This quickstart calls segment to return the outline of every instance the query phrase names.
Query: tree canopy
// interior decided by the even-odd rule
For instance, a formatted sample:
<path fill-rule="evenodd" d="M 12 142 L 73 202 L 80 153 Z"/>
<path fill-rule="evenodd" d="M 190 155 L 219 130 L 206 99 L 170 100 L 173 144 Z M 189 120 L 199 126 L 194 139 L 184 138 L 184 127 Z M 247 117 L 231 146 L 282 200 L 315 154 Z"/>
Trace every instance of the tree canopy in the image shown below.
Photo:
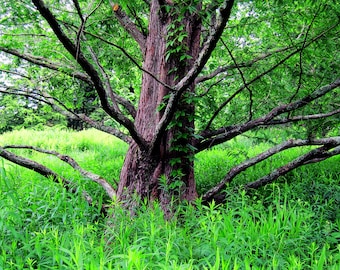
<path fill-rule="evenodd" d="M 201 195 L 205 201 L 218 200 L 227 183 L 244 170 L 287 148 L 315 145 L 308 153 L 266 175 L 254 182 L 246 184 L 246 188 L 256 188 L 272 182 L 293 169 L 314 162 L 318 162 L 340 153 L 339 121 L 340 105 L 339 84 L 339 20 L 340 8 L 335 1 L 208 1 L 146 0 L 113 2 L 100 0 L 86 1 L 39 1 L 4 1 L 0 4 L 0 49 L 2 58 L 0 91 L 1 131 L 7 131 L 6 126 L 15 125 L 20 114 L 26 115 L 19 121 L 28 121 L 34 114 L 53 119 L 50 108 L 56 113 L 81 122 L 117 137 L 130 145 L 117 189 L 109 181 L 80 168 L 75 160 L 50 150 L 30 148 L 39 151 L 57 156 L 103 187 L 111 198 L 116 196 L 121 200 L 128 200 L 135 192 L 144 198 L 161 200 L 165 212 L 171 198 L 175 196 L 191 201 Z M 202 195 L 196 192 L 193 168 L 195 154 L 244 134 L 280 126 L 292 139 L 281 141 L 270 138 L 274 145 L 271 149 L 236 166 L 214 187 Z M 10 149 L 29 146 L 0 146 L 0 156 L 11 161 L 57 179 L 59 175 L 38 163 L 16 155 Z M 162 178 L 167 186 L 180 186 L 180 192 L 163 188 Z M 70 182 L 64 178 L 65 187 Z"/>

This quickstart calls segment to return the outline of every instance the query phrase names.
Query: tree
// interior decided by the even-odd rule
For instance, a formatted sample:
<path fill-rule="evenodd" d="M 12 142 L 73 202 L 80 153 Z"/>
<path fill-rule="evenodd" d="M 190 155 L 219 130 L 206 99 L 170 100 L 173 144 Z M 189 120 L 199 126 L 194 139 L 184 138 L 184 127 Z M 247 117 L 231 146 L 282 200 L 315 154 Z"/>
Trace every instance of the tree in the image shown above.
<path fill-rule="evenodd" d="M 129 145 L 117 189 L 108 181 L 83 169 L 70 157 L 51 151 L 29 146 L 1 146 L 0 156 L 58 181 L 59 175 L 40 164 L 14 154 L 10 148 L 28 148 L 55 155 L 103 187 L 110 196 L 128 204 L 135 204 L 135 193 L 142 199 L 159 201 L 167 216 L 171 216 L 170 202 L 174 198 L 191 201 L 201 196 L 206 203 L 212 200 L 223 201 L 222 189 L 239 173 L 277 153 L 292 147 L 316 145 L 311 151 L 254 182 L 246 184 L 244 188 L 256 188 L 272 182 L 297 167 L 326 159 L 340 153 L 340 137 L 327 135 L 316 128 L 327 119 L 327 128 L 332 131 L 338 127 L 336 118 L 339 114 L 339 59 L 337 55 L 339 24 L 339 8 L 334 1 L 296 1 L 284 4 L 278 1 L 246 1 L 150 0 L 123 1 L 109 4 L 104 1 L 51 1 L 33 0 L 14 3 L 5 0 L 1 5 L 1 40 L 0 49 L 12 62 L 3 66 L 0 71 L 5 74 L 15 74 L 15 82 L 3 82 L 0 91 L 4 95 L 26 96 L 49 105 L 57 112 L 118 137 Z M 195 154 L 253 130 L 270 128 L 284 124 L 284 129 L 303 128 L 307 132 L 299 134 L 300 138 L 285 141 L 235 167 L 214 187 L 203 194 L 197 194 L 194 176 L 194 158 Z M 91 100 L 94 106 L 100 106 L 106 117 L 115 121 L 111 126 L 90 116 L 90 111 L 77 111 L 86 96 L 85 89 L 93 89 L 97 96 Z M 63 179 L 66 188 L 69 183 L 67 179 Z"/>

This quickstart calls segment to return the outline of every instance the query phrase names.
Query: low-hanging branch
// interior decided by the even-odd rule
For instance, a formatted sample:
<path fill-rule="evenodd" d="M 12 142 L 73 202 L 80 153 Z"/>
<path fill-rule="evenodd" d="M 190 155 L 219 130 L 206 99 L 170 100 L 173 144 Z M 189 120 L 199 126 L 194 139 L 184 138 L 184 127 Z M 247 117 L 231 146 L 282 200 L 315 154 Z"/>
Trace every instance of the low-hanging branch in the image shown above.
<path fill-rule="evenodd" d="M 313 150 L 312 150 L 306 154 L 279 168 L 273 171 L 269 174 L 253 182 L 251 182 L 245 185 L 245 189 L 256 189 L 271 183 L 280 177 L 285 175 L 289 172 L 297 168 L 308 164 L 320 162 L 333 156 L 340 154 L 340 146 L 335 147 L 331 152 L 332 146 L 326 145 Z"/>
<path fill-rule="evenodd" d="M 70 156 L 61 154 L 55 151 L 43 149 L 37 147 L 25 145 L 7 145 L 0 148 L 1 151 L 4 151 L 4 155 L 0 152 L 0 155 L 7 159 L 9 154 L 9 153 L 13 155 L 9 160 L 17 164 L 33 170 L 41 174 L 46 177 L 51 176 L 57 179 L 58 176 L 52 171 L 44 166 L 28 159 L 15 155 L 5 150 L 6 149 L 28 149 L 33 150 L 38 152 L 55 156 L 62 161 L 68 164 L 81 174 L 83 176 L 89 179 L 103 187 L 109 197 L 112 199 L 116 196 L 116 192 L 109 182 L 102 177 L 98 175 L 91 172 L 85 170 L 72 158 Z M 21 159 L 26 161 L 25 163 L 19 164 Z"/>
<path fill-rule="evenodd" d="M 90 77 L 85 74 L 78 71 L 73 71 L 75 67 L 67 66 L 63 65 L 59 63 L 53 62 L 46 58 L 34 56 L 26 53 L 20 53 L 19 51 L 11 49 L 0 47 L 0 51 L 2 51 L 14 55 L 31 63 L 48 69 L 57 71 L 69 76 L 69 77 L 78 79 L 86 83 L 92 87 L 94 86 L 92 81 Z M 126 109 L 133 118 L 136 114 L 136 110 L 131 102 L 121 96 L 117 95 L 118 94 L 113 93 L 114 99 Z M 15 72 L 4 70 L 0 70 L 1 72 L 5 72 L 10 74 L 14 74 L 25 78 L 31 81 L 31 78 L 22 74 L 19 74 Z"/>
<path fill-rule="evenodd" d="M 50 169 L 37 162 L 17 155 L 11 152 L 6 150 L 5 148 L 0 146 L 0 157 L 4 157 L 3 158 L 12 162 L 18 165 L 29 169 L 34 171 L 47 178 L 49 178 L 53 180 L 53 181 L 57 183 L 61 183 L 64 188 L 68 191 L 72 193 L 76 193 L 77 191 L 74 184 Z M 92 198 L 87 192 L 83 191 L 82 195 L 89 205 L 92 205 L 93 200 Z"/>
<path fill-rule="evenodd" d="M 340 148 L 340 137 L 330 137 L 328 138 L 305 140 L 289 140 L 273 147 L 246 161 L 232 168 L 226 175 L 222 181 L 203 195 L 203 201 L 211 201 L 225 188 L 227 184 L 232 182 L 235 177 L 250 167 L 263 161 L 276 154 L 288 149 L 297 147 L 319 145 L 323 146 L 313 150 L 291 162 L 275 170 L 272 173 L 253 182 L 245 185 L 246 188 L 256 188 L 272 182 L 279 177 L 300 166 L 313 162 L 321 161 L 332 156 L 339 154 Z M 328 151 L 332 149 L 334 151 Z"/>

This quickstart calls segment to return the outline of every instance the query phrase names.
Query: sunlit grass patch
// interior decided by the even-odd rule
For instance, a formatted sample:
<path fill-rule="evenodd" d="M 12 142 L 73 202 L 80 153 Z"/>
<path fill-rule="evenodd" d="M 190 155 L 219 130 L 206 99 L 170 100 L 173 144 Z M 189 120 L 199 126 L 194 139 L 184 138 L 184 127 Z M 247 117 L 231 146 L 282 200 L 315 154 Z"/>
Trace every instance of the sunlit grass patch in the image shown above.
<path fill-rule="evenodd" d="M 172 221 L 164 220 L 161 208 L 155 201 L 152 206 L 145 205 L 138 209 L 134 217 L 118 206 L 113 210 L 114 220 L 108 222 L 101 216 L 97 207 L 92 208 L 82 200 L 81 191 L 86 188 L 98 201 L 103 201 L 104 195 L 95 184 L 91 184 L 57 159 L 25 150 L 19 152 L 45 164 L 73 180 L 78 186 L 77 194 L 69 194 L 59 185 L 28 170 L 17 167 L 1 159 L 0 166 L 0 269 L 295 269 L 338 269 L 340 262 L 340 216 L 339 212 L 340 194 L 338 166 L 340 157 L 335 157 L 319 164 L 312 164 L 292 172 L 275 183 L 253 191 L 246 192 L 237 186 L 258 177 L 300 154 L 303 149 L 293 149 L 278 155 L 274 158 L 243 172 L 225 191 L 227 199 L 224 205 L 202 205 L 199 199 L 194 205 L 181 204 Z M 44 148 L 53 149 L 72 156 L 84 167 L 108 178 L 118 178 L 127 145 L 104 133 L 91 130 L 81 132 L 61 131 L 23 131 L 0 135 L 0 144 L 32 144 Z M 240 140 L 200 153 L 196 161 L 196 176 L 199 190 L 204 191 L 222 179 L 228 169 L 270 147 L 264 143 L 256 143 L 247 138 L 244 143 Z"/>

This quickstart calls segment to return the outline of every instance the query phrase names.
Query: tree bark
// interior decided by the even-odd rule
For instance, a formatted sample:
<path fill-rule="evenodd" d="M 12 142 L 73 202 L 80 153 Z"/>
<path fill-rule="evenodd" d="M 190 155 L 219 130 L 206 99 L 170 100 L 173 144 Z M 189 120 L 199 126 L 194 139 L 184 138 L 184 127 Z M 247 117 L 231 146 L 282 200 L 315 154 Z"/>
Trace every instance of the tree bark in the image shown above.
<path fill-rule="evenodd" d="M 130 197 L 135 193 L 143 199 L 159 200 L 166 215 L 171 213 L 169 206 L 172 198 L 176 197 L 190 201 L 195 199 L 197 195 L 194 178 L 193 159 L 193 151 L 187 147 L 192 144 L 192 133 L 194 129 L 194 107 L 188 100 L 188 95 L 195 90 L 192 84 L 180 98 L 179 105 L 172 110 L 173 123 L 170 128 L 163 132 L 160 142 L 151 152 L 146 149 L 142 149 L 134 143 L 130 144 L 121 173 L 120 182 L 117 193 L 119 199 L 128 202 Z M 138 109 L 135 120 L 136 129 L 146 142 L 151 143 L 155 135 L 156 128 L 164 112 L 159 106 L 166 101 L 165 97 L 171 92 L 165 85 L 175 85 L 191 67 L 199 52 L 201 25 L 200 19 L 193 14 L 185 14 L 180 23 L 184 28 L 186 35 L 182 43 L 177 45 L 185 49 L 185 53 L 190 56 L 190 60 L 180 60 L 181 55 L 171 54 L 166 58 L 169 47 L 166 46 L 169 27 L 178 17 L 173 13 L 168 14 L 163 11 L 159 1 L 152 1 L 149 22 L 149 32 L 146 41 L 146 49 L 144 57 L 143 70 L 149 71 L 143 73 L 141 92 Z M 159 181 L 166 178 L 164 185 Z M 158 82 L 154 77 L 158 78 Z"/>

